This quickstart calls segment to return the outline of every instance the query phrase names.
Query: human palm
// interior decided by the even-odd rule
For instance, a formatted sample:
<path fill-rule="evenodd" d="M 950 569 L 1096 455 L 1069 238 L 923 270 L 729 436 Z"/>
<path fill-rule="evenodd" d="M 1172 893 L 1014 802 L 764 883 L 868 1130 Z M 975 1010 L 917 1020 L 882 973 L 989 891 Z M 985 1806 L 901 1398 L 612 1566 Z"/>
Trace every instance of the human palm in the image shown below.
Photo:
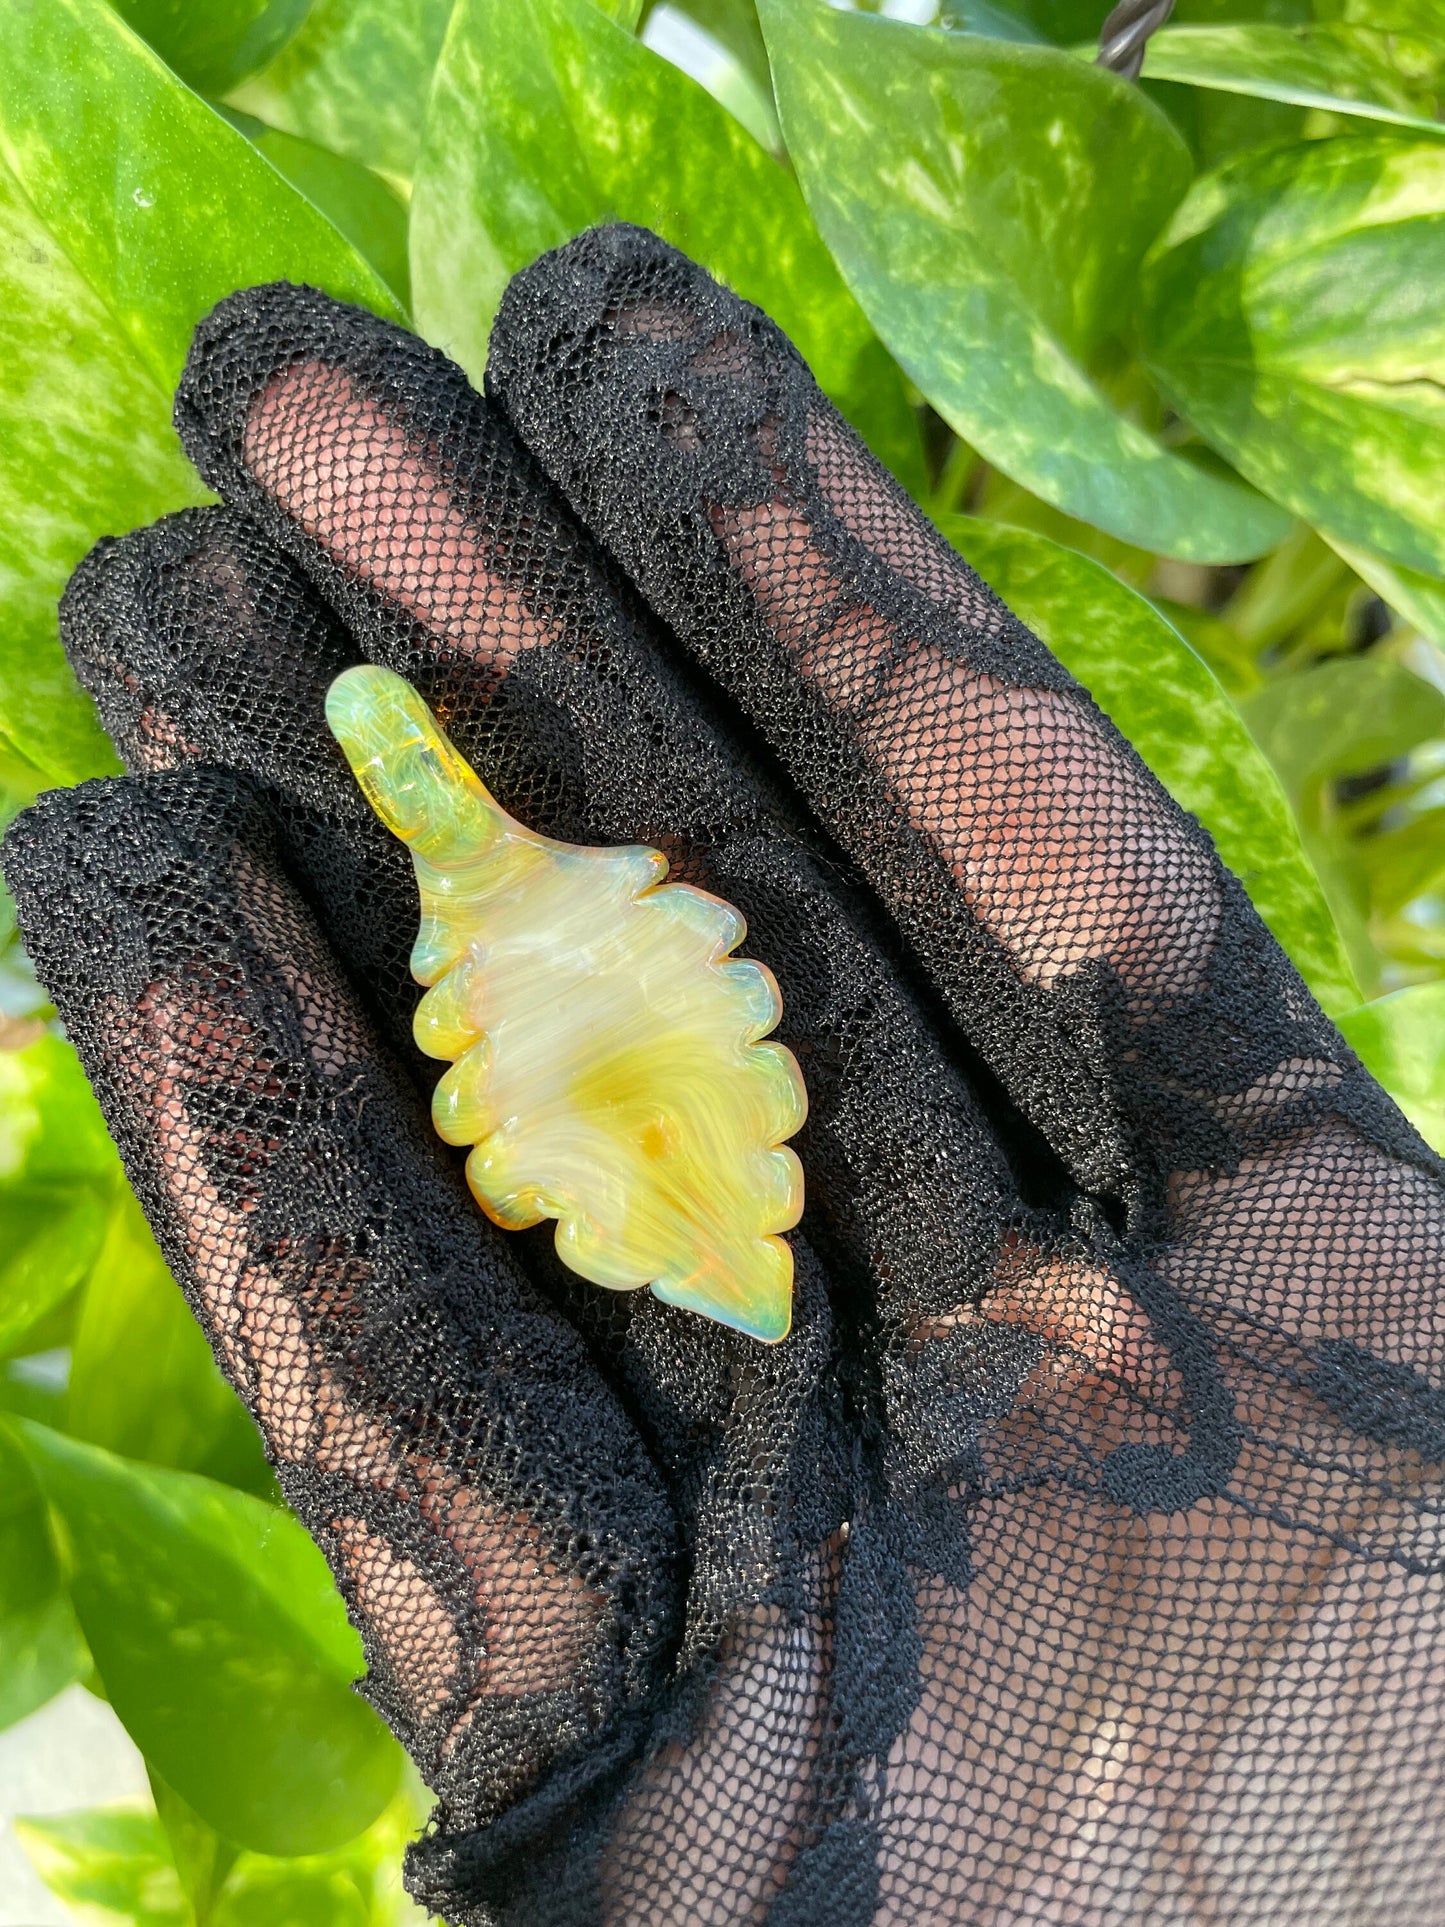
<path fill-rule="evenodd" d="M 498 316 L 484 401 L 440 354 L 374 318 L 284 285 L 232 296 L 200 328 L 176 406 L 182 439 L 222 502 L 98 548 L 67 592 L 64 635 L 132 774 L 46 798 L 11 831 L 5 858 L 28 938 L 176 1274 L 264 1433 L 284 1491 L 323 1547 L 367 1645 L 367 1691 L 417 1760 L 440 1805 L 410 1864 L 414 1889 L 452 1922 L 1050 1923 L 1429 1920 L 1441 1872 L 1441 1465 L 1445 1460 L 1440 1168 L 1322 1017 L 1209 845 L 1065 672 L 974 576 L 856 441 L 773 325 L 639 229 L 591 233 L 517 277 Z M 412 681 L 509 812 L 555 839 L 661 848 L 673 875 L 737 904 L 784 997 L 781 1031 L 809 1087 L 792 1334 L 771 1348 L 652 1298 L 599 1291 L 558 1264 L 547 1226 L 509 1236 L 482 1221 L 425 1115 L 436 1070 L 413 1046 L 411 865 L 366 809 L 323 722 L 326 688 L 356 660 L 381 662 Z"/>

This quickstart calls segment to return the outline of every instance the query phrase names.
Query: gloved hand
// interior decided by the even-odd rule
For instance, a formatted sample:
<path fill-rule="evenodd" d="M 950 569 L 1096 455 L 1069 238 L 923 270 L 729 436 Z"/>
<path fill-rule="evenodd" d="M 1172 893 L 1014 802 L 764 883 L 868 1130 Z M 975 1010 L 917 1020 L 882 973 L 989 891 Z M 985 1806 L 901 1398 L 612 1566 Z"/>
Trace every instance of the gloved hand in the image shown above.
<path fill-rule="evenodd" d="M 1443 1873 L 1441 1168 L 1333 1032 L 1212 851 L 1109 724 L 865 453 L 773 325 L 648 234 L 617 227 L 583 237 L 514 280 L 494 330 L 486 402 L 440 354 L 372 317 L 284 285 L 232 296 L 200 327 L 176 406 L 185 447 L 224 502 L 97 548 L 66 593 L 64 638 L 133 774 L 42 798 L 6 839 L 5 867 L 32 954 L 78 1048 L 159 1238 L 365 1636 L 371 1696 L 440 1798 L 408 1869 L 414 1892 L 454 1923 L 1280 1923 L 1427 1919 Z M 650 843 L 748 918 L 747 952 L 773 968 L 810 1097 L 793 1334 L 773 1349 L 640 1295 L 608 1295 L 559 1267 L 547 1227 L 507 1236 L 484 1222 L 426 1118 L 435 1069 L 411 1044 L 411 865 L 367 810 L 322 722 L 329 680 L 361 658 L 408 676 L 510 812 L 565 841 Z"/>

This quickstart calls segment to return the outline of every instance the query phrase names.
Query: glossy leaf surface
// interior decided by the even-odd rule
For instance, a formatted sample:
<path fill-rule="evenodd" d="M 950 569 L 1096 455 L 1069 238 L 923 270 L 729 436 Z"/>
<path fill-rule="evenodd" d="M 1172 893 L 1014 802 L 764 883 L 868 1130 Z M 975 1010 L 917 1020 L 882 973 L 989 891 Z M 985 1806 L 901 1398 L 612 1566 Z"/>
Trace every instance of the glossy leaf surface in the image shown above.
<path fill-rule="evenodd" d="M 79 1438 L 129 1458 L 200 1473 L 267 1497 L 274 1484 L 257 1431 L 239 1398 L 221 1376 L 204 1335 L 169 1272 L 133 1197 L 121 1190 L 96 1259 L 75 1332 L 68 1399 L 68 1429 Z"/>
<path fill-rule="evenodd" d="M 194 1916 L 187 1902 L 157 1817 L 137 1802 L 16 1820 L 15 1832 L 34 1867 L 51 1891 L 86 1923 L 126 1923 L 128 1927 L 194 1927 Z"/>
<path fill-rule="evenodd" d="M 698 4 L 681 7 L 667 1 L 648 10 L 639 33 L 646 45 L 699 82 L 764 148 L 781 155 L 783 142 L 777 119 L 765 49 L 752 0 L 739 6 Z"/>
<path fill-rule="evenodd" d="M 690 19 L 731 55 L 762 95 L 771 98 L 771 78 L 766 48 L 753 0 L 669 0 L 673 9 Z M 649 6 L 644 11 L 644 20 L 659 9 Z"/>
<path fill-rule="evenodd" d="M 65 580 L 93 541 L 204 497 L 170 429 L 170 396 L 196 322 L 221 296 L 239 286 L 277 277 L 308 281 L 394 316 L 401 311 L 383 283 L 324 217 L 162 64 L 101 0 L 33 0 L 0 9 L 0 592 L 7 617 L 0 633 L 0 733 L 55 780 L 71 781 L 116 767 L 88 700 L 78 694 L 54 634 L 54 606 Z"/>
<path fill-rule="evenodd" d="M 0 1356 L 29 1348 L 32 1329 L 86 1279 L 100 1250 L 120 1171 L 117 1158 L 71 1046 L 48 1034 L 22 1049 L 0 1051 Z"/>
<path fill-rule="evenodd" d="M 588 0 L 459 0 L 437 73 L 412 206 L 412 281 L 418 326 L 479 381 L 492 317 L 508 278 L 540 253 L 601 221 L 623 218 L 650 227 L 770 313 L 804 353 L 821 385 L 894 471 L 916 487 L 922 479 L 917 433 L 900 378 L 829 257 L 793 179 L 702 87 L 611 22 Z"/>
<path fill-rule="evenodd" d="M 763 0 L 761 7 L 785 137 L 820 229 L 864 309 L 900 364 L 959 435 L 997 467 L 1047 501 L 1130 542 L 1193 560 L 1235 560 L 1260 553 L 1284 533 L 1284 520 L 1269 503 L 1175 455 L 1114 405 L 1089 370 L 1110 337 L 1125 326 L 1137 265 L 1187 187 L 1191 163 L 1181 138 L 1137 89 L 1060 51 L 940 32 L 832 9 L 818 0 Z M 1128 195 L 1110 191 L 1126 178 Z"/>
<path fill-rule="evenodd" d="M 1360 995 L 1318 880 L 1303 850 L 1282 787 L 1211 670 L 1149 602 L 1121 583 L 1106 568 L 1035 533 L 951 516 L 939 524 L 965 557 L 1091 692 L 1179 803 L 1198 817 L 1212 835 L 1224 862 L 1241 878 L 1257 908 L 1327 1010 L 1350 1008 Z"/>
<path fill-rule="evenodd" d="M 426 1803 L 409 1784 L 365 1833 L 332 1854 L 280 1859 L 243 1851 L 232 1861 L 205 1915 L 205 1927 L 423 1927 L 424 1917 L 400 1889 L 401 1850 L 422 1819 Z M 174 1842 L 158 1815 L 136 1802 L 19 1820 L 15 1827 L 25 1851 L 54 1895 L 96 1927 L 195 1927 L 176 1864 Z"/>
<path fill-rule="evenodd" d="M 166 391 L 174 388 L 197 321 L 227 292 L 271 278 L 303 280 L 398 319 L 396 301 L 351 245 L 232 128 L 186 88 L 99 0 L 34 0 L 0 12 L 0 154 L 57 245 L 113 315 L 141 364 Z"/>
<path fill-rule="evenodd" d="M 231 101 L 273 126 L 404 180 L 409 180 L 415 167 L 432 76 L 452 9 L 452 0 L 314 0 L 303 29 L 274 62 L 233 94 Z"/>
<path fill-rule="evenodd" d="M 1387 37 L 1362 28 L 1340 24 L 1291 27 L 1258 20 L 1207 26 L 1165 26 L 1153 35 L 1146 51 L 1143 76 L 1394 123 L 1445 137 L 1445 127 L 1421 114 L 1411 89 L 1403 83 Z"/>
<path fill-rule="evenodd" d="M 64 1586 L 51 1541 L 44 1505 L 24 1460 L 4 1428 L 0 1426 L 0 1731 L 27 1716 L 88 1670 L 88 1654 Z"/>
<path fill-rule="evenodd" d="M 201 93 L 219 94 L 270 61 L 305 21 L 309 0 L 182 0 L 110 0 L 116 10 L 139 35 L 149 43 L 186 83 Z"/>
<path fill-rule="evenodd" d="M 1369 134 L 1246 156 L 1199 182 L 1182 207 L 1145 279 L 1143 318 L 1148 360 L 1158 382 L 1201 431 L 1250 478 L 1328 534 L 1425 574 L 1445 574 L 1445 520 L 1441 517 L 1445 368 L 1445 142 Z"/>
<path fill-rule="evenodd" d="M 361 1669 L 361 1651 L 319 1551 L 290 1514 L 205 1478 L 141 1465 L 27 1423 L 22 1429 L 31 1465 L 63 1529 L 75 1608 L 111 1703 L 142 1750 L 182 1798 L 227 1837 L 266 1853 L 316 1853 L 350 1838 L 374 1819 L 395 1790 L 400 1754 L 378 1719 L 349 1687 Z"/>
<path fill-rule="evenodd" d="M 79 689 L 61 651 L 55 624 L 55 605 L 69 573 L 97 537 L 204 498 L 171 430 L 168 396 L 132 354 L 117 318 L 80 274 L 20 193 L 14 178 L 0 161 L 0 592 L 5 618 L 0 627 L 0 732 L 35 762 L 52 782 L 71 782 L 119 767 L 89 699 Z"/>
<path fill-rule="evenodd" d="M 1368 889 L 1353 851 L 1338 832 L 1335 784 L 1341 778 L 1368 775 L 1445 732 L 1445 695 L 1402 665 L 1386 657 L 1372 655 L 1320 664 L 1281 678 L 1243 700 L 1241 706 L 1249 727 L 1283 780 L 1312 861 L 1324 885 L 1364 989 L 1374 991 L 1379 967 L 1367 935 Z"/>
<path fill-rule="evenodd" d="M 1408 987 L 1361 1006 L 1336 1020 L 1350 1045 L 1434 1149 L 1445 1154 L 1445 981 Z"/>
<path fill-rule="evenodd" d="M 267 126 L 257 118 L 226 108 L 224 113 L 294 188 L 307 197 L 367 260 L 403 307 L 410 300 L 406 202 L 388 180 L 359 162 L 303 138 Z"/>

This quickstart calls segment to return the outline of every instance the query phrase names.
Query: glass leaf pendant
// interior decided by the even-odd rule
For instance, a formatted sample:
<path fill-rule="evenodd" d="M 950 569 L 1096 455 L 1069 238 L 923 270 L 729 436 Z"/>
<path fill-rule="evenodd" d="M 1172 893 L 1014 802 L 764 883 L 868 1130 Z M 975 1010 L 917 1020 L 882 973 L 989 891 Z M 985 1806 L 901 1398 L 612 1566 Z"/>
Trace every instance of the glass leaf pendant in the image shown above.
<path fill-rule="evenodd" d="M 610 1289 L 642 1289 L 770 1343 L 785 1337 L 791 1319 L 792 1253 L 778 1234 L 798 1223 L 804 1198 L 801 1164 L 785 1144 L 806 1117 L 806 1092 L 792 1053 L 767 1038 L 782 1013 L 776 982 L 761 964 L 731 956 L 746 930 L 732 906 L 688 885 L 665 883 L 667 859 L 650 847 L 586 848 L 533 833 L 502 810 L 407 681 L 376 665 L 346 670 L 329 689 L 326 717 L 373 809 L 412 852 L 422 907 L 411 970 L 427 989 L 415 1016 L 416 1041 L 428 1055 L 451 1062 L 433 1097 L 434 1123 L 448 1143 L 471 1146 L 467 1179 L 488 1217 L 509 1230 L 555 1218 L 558 1255 L 579 1274 Z"/>

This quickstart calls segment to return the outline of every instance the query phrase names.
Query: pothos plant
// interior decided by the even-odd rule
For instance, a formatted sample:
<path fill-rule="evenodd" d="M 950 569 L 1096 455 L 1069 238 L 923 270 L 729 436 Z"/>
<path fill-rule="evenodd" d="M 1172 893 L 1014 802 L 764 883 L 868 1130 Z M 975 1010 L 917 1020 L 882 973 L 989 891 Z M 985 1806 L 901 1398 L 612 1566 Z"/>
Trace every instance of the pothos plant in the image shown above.
<path fill-rule="evenodd" d="M 92 541 L 205 498 L 170 429 L 170 397 L 196 320 L 232 288 L 278 278 L 309 282 L 414 327 L 481 379 L 490 319 L 509 274 L 594 221 L 620 217 L 650 225 L 777 317 L 844 412 L 968 558 L 1081 678 L 1216 841 L 1324 1005 L 1426 1134 L 1445 1145 L 1445 511 L 1445 0 L 1183 0 L 1132 84 L 1090 62 L 1103 0 L 889 0 L 880 8 L 775 0 L 7 0 L 0 21 L 0 817 L 45 789 L 115 769 L 114 753 L 65 667 L 55 628 L 57 594 Z M 54 1027 L 0 907 L 0 1725 L 18 1722 L 77 1681 L 108 1700 L 146 1758 L 156 1802 L 20 1824 L 39 1874 L 85 1918 L 181 1927 L 400 1922 L 399 1849 L 425 1807 L 387 1733 L 349 1689 L 361 1653 L 317 1552 L 283 1509 L 247 1414 L 223 1383 L 139 1216 L 72 1052 Z"/>

